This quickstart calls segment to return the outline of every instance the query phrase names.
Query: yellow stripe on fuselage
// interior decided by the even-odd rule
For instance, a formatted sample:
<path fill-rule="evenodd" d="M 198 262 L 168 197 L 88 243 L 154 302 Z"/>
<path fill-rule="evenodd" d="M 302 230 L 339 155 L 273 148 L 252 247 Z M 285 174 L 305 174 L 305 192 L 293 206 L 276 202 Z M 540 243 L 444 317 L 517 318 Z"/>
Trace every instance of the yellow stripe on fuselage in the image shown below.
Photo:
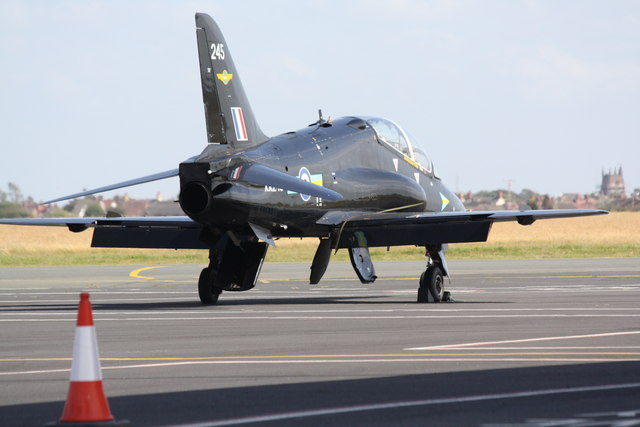
<path fill-rule="evenodd" d="M 404 160 L 410 164 L 417 169 L 419 169 L 419 165 L 415 162 L 406 156 L 404 156 Z"/>

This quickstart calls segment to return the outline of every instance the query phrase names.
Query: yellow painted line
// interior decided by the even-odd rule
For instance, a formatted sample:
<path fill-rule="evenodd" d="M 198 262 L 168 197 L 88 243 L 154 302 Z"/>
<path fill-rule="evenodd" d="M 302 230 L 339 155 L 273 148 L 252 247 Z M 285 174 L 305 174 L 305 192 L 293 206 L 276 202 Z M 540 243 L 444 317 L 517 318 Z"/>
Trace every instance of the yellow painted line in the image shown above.
<path fill-rule="evenodd" d="M 101 361 L 195 361 L 218 360 L 271 360 L 278 359 L 282 360 L 295 359 L 310 359 L 321 358 L 325 359 L 344 358 L 348 359 L 365 358 L 385 358 L 392 357 L 399 358 L 432 357 L 466 357 L 515 356 L 640 356 L 640 352 L 511 352 L 445 353 L 431 352 L 433 353 L 424 353 L 408 354 L 404 353 L 394 354 L 329 354 L 307 355 L 274 355 L 252 356 L 213 356 L 191 357 L 110 357 L 100 358 Z M 71 361 L 71 358 L 16 358 L 14 359 L 0 359 L 0 362 L 36 362 L 59 361 Z"/>
<path fill-rule="evenodd" d="M 244 359 L 257 360 L 282 359 L 317 358 L 370 358 L 403 357 L 412 358 L 417 356 L 424 357 L 448 356 L 457 357 L 462 355 L 467 356 L 547 356 L 555 355 L 590 356 L 640 356 L 640 352 L 506 352 L 496 353 L 492 352 L 470 353 L 430 353 L 408 354 L 347 354 L 325 355 L 273 355 L 261 356 L 199 357 L 153 358 L 103 358 L 100 360 L 109 361 L 143 361 L 147 360 L 151 361 L 176 360 L 240 360 Z"/>
<path fill-rule="evenodd" d="M 144 279 L 151 280 L 156 279 L 153 277 L 145 276 L 141 276 L 140 274 L 141 272 L 153 269 L 167 267 L 165 266 L 151 266 L 149 267 L 145 267 L 131 271 L 129 274 L 130 277 L 140 279 Z"/>

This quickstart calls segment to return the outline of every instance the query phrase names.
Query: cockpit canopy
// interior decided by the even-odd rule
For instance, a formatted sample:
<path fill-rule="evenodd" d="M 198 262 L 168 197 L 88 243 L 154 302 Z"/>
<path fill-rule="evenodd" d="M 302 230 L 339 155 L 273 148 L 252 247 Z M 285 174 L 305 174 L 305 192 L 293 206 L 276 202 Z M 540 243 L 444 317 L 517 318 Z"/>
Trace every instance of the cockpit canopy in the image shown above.
<path fill-rule="evenodd" d="M 433 166 L 431 161 L 426 153 L 413 137 L 393 121 L 386 119 L 374 117 L 362 117 L 366 122 L 375 132 L 379 140 L 393 149 L 417 163 L 430 174 L 433 170 Z"/>

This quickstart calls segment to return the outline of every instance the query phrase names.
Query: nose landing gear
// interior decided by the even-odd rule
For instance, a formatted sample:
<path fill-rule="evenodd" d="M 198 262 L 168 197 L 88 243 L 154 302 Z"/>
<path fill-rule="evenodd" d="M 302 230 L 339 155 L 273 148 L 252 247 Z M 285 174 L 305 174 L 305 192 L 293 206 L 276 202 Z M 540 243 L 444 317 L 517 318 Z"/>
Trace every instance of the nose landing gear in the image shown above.
<path fill-rule="evenodd" d="M 444 277 L 449 275 L 446 260 L 444 256 L 444 252 L 447 248 L 440 245 L 436 247 L 426 246 L 426 255 L 428 259 L 427 268 L 421 275 L 419 283 L 417 298 L 417 303 L 425 303 L 432 302 L 437 303 L 451 301 L 450 294 L 444 290 Z"/>

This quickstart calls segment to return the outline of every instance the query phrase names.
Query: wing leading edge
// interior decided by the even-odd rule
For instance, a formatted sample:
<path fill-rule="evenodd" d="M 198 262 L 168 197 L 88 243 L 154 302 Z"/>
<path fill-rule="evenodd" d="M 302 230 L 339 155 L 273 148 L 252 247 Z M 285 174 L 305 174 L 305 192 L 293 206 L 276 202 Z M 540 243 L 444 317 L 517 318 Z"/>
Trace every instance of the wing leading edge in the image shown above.
<path fill-rule="evenodd" d="M 607 214 L 605 210 L 527 210 L 525 211 L 482 211 L 431 213 L 424 212 L 416 213 L 376 213 L 354 212 L 331 212 L 319 220 L 319 224 L 335 226 L 339 230 L 336 248 L 414 245 L 422 246 L 449 243 L 478 242 L 486 241 L 493 222 L 517 221 L 520 225 L 529 225 L 538 220 Z"/>
<path fill-rule="evenodd" d="M 65 196 L 44 202 L 43 204 L 48 204 L 60 201 L 68 200 L 89 195 L 132 186 L 178 176 L 179 172 L 178 168 L 146 176 L 101 187 Z"/>

